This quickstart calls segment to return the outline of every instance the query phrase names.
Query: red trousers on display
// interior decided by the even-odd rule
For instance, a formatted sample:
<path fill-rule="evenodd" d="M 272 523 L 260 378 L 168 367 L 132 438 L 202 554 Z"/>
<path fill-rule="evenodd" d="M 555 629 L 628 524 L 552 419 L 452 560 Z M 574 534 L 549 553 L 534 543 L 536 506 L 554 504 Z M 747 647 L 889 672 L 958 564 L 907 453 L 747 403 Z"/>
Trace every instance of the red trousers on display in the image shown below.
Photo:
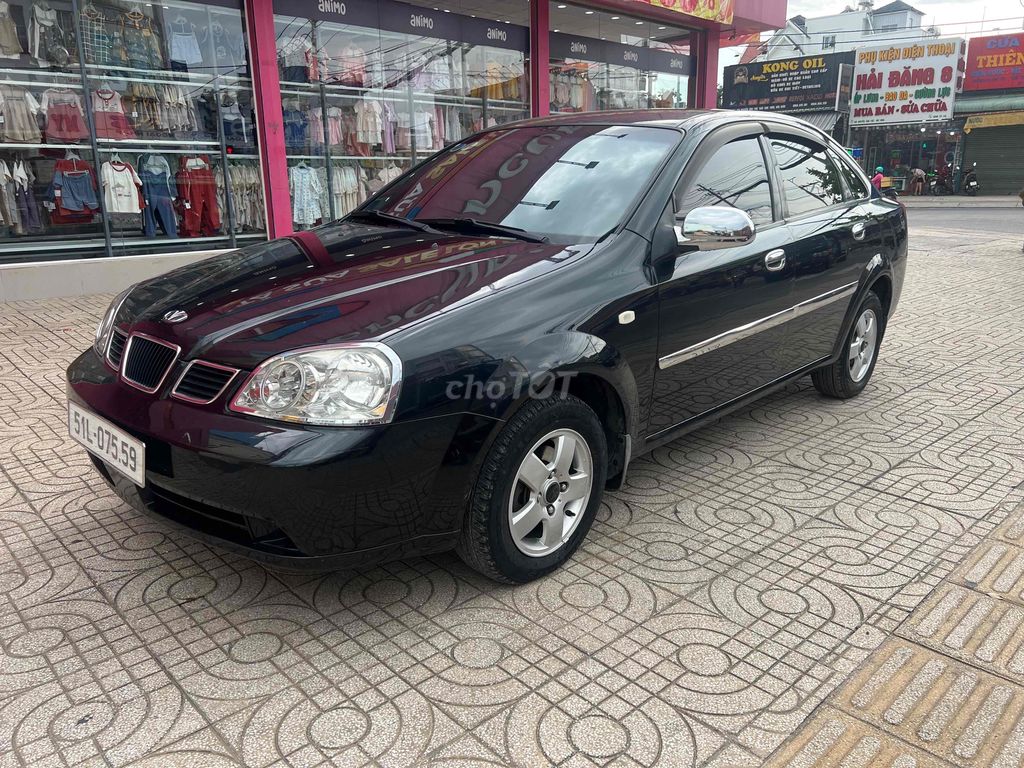
<path fill-rule="evenodd" d="M 214 176 L 210 168 L 182 168 L 176 175 L 178 195 L 178 207 L 182 220 L 180 235 L 184 237 L 211 236 L 218 234 L 221 226 L 220 215 L 217 199 L 217 190 Z"/>

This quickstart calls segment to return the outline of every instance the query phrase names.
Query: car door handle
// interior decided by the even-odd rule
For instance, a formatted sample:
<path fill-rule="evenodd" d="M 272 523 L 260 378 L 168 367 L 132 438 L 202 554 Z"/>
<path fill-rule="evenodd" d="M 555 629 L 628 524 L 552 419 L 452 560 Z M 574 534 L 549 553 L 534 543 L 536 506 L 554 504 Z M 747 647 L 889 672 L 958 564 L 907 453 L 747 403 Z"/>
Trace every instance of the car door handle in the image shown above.
<path fill-rule="evenodd" d="M 857 222 L 850 229 L 855 240 L 861 241 L 865 238 L 867 227 L 863 222 Z"/>
<path fill-rule="evenodd" d="M 768 253 L 765 257 L 765 266 L 768 271 L 775 272 L 782 270 L 786 264 L 786 255 L 784 250 L 780 249 L 776 249 Z"/>

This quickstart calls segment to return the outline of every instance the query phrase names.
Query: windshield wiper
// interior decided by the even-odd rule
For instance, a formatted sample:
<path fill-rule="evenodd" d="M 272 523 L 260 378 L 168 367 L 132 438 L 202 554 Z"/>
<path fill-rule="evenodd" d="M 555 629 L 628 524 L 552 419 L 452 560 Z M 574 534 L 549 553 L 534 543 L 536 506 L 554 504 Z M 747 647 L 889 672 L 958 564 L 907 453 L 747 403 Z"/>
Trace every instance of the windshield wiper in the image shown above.
<path fill-rule="evenodd" d="M 529 242 L 544 243 L 550 241 L 547 236 L 532 233 L 517 227 L 482 221 L 471 218 L 433 218 L 420 221 L 431 226 L 463 232 L 486 233 L 505 236 Z"/>
<path fill-rule="evenodd" d="M 424 223 L 376 210 L 367 210 L 356 210 L 349 214 L 349 218 L 362 219 L 369 219 L 381 222 L 395 224 L 403 225 L 416 230 L 426 232 L 437 233 L 432 227 Z"/>

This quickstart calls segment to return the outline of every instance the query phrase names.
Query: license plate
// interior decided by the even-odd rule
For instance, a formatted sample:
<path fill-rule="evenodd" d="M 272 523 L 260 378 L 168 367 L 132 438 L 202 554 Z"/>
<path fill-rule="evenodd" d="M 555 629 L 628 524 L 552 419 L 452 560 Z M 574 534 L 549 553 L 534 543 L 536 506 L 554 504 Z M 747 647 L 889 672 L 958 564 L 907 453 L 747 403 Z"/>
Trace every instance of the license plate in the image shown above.
<path fill-rule="evenodd" d="M 68 422 L 70 436 L 89 451 L 126 476 L 139 486 L 145 486 L 145 445 L 99 416 L 84 409 L 75 403 L 69 401 Z"/>

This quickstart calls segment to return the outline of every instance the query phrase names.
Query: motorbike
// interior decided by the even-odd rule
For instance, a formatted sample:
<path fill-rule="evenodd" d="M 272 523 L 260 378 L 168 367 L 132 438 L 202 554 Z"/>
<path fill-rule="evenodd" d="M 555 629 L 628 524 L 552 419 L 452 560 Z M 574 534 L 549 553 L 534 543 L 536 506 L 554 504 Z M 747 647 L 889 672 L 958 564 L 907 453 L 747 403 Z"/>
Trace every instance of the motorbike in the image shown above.
<path fill-rule="evenodd" d="M 962 182 L 962 188 L 964 193 L 969 196 L 976 196 L 980 190 L 980 184 L 977 175 L 977 164 L 975 163 L 969 171 L 965 175 Z"/>

